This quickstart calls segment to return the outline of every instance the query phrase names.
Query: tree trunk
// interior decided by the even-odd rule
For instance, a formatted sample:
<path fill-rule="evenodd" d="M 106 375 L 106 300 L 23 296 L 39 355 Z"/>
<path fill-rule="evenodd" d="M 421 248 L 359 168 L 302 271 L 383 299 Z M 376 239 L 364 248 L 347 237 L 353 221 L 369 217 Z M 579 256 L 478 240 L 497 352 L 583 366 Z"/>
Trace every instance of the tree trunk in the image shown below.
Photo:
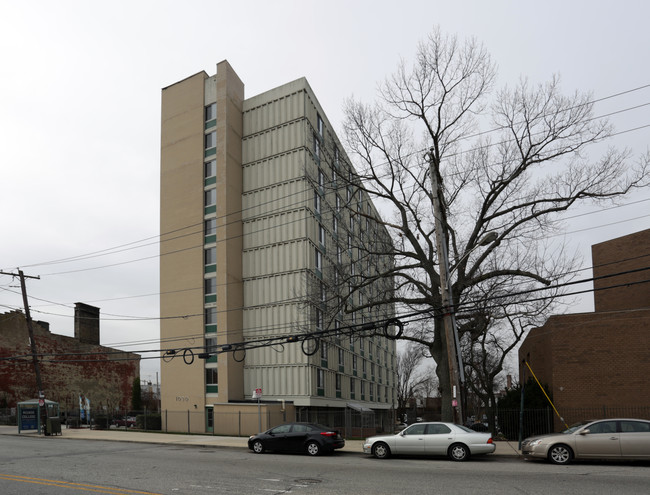
<path fill-rule="evenodd" d="M 434 339 L 429 348 L 432 357 L 436 363 L 436 373 L 439 385 L 441 397 L 441 420 L 447 422 L 454 422 L 454 417 L 452 403 L 452 391 L 450 385 L 449 368 L 445 342 L 442 333 L 442 320 L 437 319 L 435 324 Z"/>

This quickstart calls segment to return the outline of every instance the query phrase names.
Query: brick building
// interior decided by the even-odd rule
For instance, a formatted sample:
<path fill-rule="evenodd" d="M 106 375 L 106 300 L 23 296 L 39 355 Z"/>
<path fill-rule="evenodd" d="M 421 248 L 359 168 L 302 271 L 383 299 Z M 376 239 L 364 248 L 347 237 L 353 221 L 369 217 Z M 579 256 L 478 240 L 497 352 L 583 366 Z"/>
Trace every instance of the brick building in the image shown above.
<path fill-rule="evenodd" d="M 139 376 L 140 358 L 138 354 L 121 351 L 100 345 L 99 308 L 77 302 L 75 306 L 74 337 L 59 335 L 51 333 L 47 322 L 33 321 L 34 338 L 39 359 L 39 365 L 45 397 L 59 403 L 62 410 L 72 410 L 78 407 L 80 395 L 89 400 L 92 410 L 113 410 L 117 407 L 130 407 L 133 380 Z M 17 402 L 36 398 L 38 391 L 31 352 L 29 335 L 25 316 L 20 310 L 0 314 L 0 407 L 15 407 Z"/>
<path fill-rule="evenodd" d="M 534 329 L 528 334 L 519 351 L 519 361 L 526 359 L 541 382 L 549 385 L 556 408 L 561 412 L 579 408 L 591 408 L 604 412 L 617 408 L 629 414 L 644 414 L 642 408 L 650 409 L 650 382 L 647 377 L 650 366 L 650 229 L 618 238 L 592 246 L 595 312 L 576 314 L 551 316 L 543 327 Z"/>

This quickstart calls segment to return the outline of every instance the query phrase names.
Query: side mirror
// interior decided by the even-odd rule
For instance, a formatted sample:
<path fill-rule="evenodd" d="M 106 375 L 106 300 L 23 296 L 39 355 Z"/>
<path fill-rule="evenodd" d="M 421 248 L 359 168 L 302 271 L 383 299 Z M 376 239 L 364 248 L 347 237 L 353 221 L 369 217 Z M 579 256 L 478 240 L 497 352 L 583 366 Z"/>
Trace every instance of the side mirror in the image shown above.
<path fill-rule="evenodd" d="M 579 432 L 580 435 L 585 435 L 590 433 L 590 430 L 588 429 L 584 429 Z"/>

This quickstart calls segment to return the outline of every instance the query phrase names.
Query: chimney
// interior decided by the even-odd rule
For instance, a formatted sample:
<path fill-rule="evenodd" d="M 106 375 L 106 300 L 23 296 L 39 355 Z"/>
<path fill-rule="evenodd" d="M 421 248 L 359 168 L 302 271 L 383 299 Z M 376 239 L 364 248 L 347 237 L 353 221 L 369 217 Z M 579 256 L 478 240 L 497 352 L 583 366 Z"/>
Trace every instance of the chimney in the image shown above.
<path fill-rule="evenodd" d="M 100 324 L 100 310 L 99 308 L 82 303 L 75 303 L 74 330 L 74 336 L 82 343 L 94 345 L 100 345 L 100 332 L 99 328 Z"/>

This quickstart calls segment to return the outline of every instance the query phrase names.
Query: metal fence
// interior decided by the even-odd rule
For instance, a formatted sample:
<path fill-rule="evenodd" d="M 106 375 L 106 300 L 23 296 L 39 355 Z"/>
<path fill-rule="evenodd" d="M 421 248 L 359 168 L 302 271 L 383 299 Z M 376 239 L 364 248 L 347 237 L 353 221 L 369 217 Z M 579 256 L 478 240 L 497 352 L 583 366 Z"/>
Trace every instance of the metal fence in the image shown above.
<path fill-rule="evenodd" d="M 285 414 L 274 411 L 250 412 L 240 411 L 215 413 L 211 418 L 206 417 L 205 411 L 165 411 L 160 412 L 144 410 L 140 411 L 128 410 L 107 413 L 102 411 L 91 412 L 89 416 L 80 414 L 78 409 L 61 411 L 61 424 L 66 428 L 118 429 L 128 431 L 162 431 L 167 433 L 206 434 L 234 436 L 248 436 L 268 427 L 278 425 L 286 422 L 299 421 L 319 423 L 341 431 L 345 438 L 361 438 L 383 432 L 393 432 L 395 423 L 393 411 L 384 411 L 377 413 L 368 409 L 357 410 L 352 408 L 338 409 L 321 408 L 317 409 L 298 408 L 294 414 Z M 0 425 L 17 425 L 16 409 L 0 409 Z"/>
<path fill-rule="evenodd" d="M 569 425 L 582 421 L 611 418 L 633 418 L 650 420 L 650 406 L 639 406 L 609 407 L 604 406 L 600 407 L 563 409 L 559 411 L 561 418 L 557 416 L 551 407 L 540 409 L 524 409 L 523 415 L 519 409 L 500 409 L 496 411 L 496 432 L 509 440 L 517 440 L 519 436 L 520 424 L 523 424 L 522 438 L 534 435 L 539 435 L 562 431 Z"/>

